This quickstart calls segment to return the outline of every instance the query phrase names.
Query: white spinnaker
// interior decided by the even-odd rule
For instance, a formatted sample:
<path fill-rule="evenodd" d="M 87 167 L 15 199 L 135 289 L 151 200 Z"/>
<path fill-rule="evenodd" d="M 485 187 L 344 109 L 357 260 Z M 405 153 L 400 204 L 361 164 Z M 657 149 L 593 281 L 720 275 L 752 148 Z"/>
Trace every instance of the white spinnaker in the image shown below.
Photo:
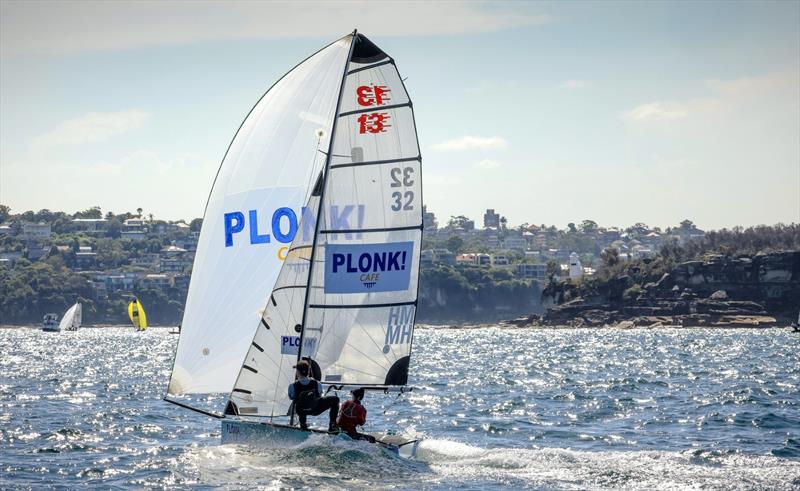
<path fill-rule="evenodd" d="M 82 319 L 82 311 L 80 303 L 76 303 L 66 311 L 60 322 L 59 326 L 59 330 L 75 330 L 79 328 L 81 324 Z"/>
<path fill-rule="evenodd" d="M 410 100 L 393 61 L 364 37 L 361 52 L 357 43 L 344 88 L 342 105 L 333 143 L 333 157 L 325 188 L 301 354 L 312 359 L 320 366 L 322 382 L 352 385 L 406 385 L 415 314 L 422 228 L 421 159 Z"/>
<path fill-rule="evenodd" d="M 352 36 L 348 35 L 315 54 L 288 73 L 266 93 L 243 122 L 220 167 L 206 208 L 183 319 L 181 333 L 168 391 L 172 395 L 191 393 L 223 393 L 231 390 L 279 271 L 283 255 L 291 242 L 301 216 L 301 210 L 325 162 L 324 156 L 319 150 L 327 150 L 331 126 Z"/>
<path fill-rule="evenodd" d="M 294 381 L 294 366 L 297 360 L 297 344 L 299 340 L 299 327 L 302 321 L 310 259 L 311 248 L 316 222 L 316 212 L 320 199 L 313 195 L 305 207 L 306 212 L 301 223 L 301 229 L 288 251 L 274 289 L 267 302 L 261 322 L 249 347 L 229 400 L 235 405 L 237 414 L 246 415 L 277 416 L 288 414 L 290 402 L 287 391 L 288 385 Z"/>

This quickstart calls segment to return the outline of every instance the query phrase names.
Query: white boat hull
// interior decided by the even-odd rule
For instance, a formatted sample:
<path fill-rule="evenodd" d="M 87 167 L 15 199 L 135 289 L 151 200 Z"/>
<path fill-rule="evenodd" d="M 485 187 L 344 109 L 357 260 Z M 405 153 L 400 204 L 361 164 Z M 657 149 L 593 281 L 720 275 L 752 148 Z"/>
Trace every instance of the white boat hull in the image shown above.
<path fill-rule="evenodd" d="M 263 447 L 285 447 L 300 444 L 314 434 L 323 434 L 335 438 L 351 439 L 344 434 L 332 434 L 319 430 L 304 431 L 296 427 L 264 422 L 248 421 L 233 419 L 224 419 L 221 423 L 221 438 L 222 444 L 236 444 Z M 376 444 L 394 454 L 404 458 L 412 458 L 416 456 L 416 451 L 420 440 L 382 442 L 382 435 L 372 435 L 379 439 Z"/>
<path fill-rule="evenodd" d="M 58 315 L 50 313 L 52 314 L 45 314 L 42 325 L 42 330 L 48 332 L 60 332 L 61 330 L 60 324 L 58 321 Z"/>

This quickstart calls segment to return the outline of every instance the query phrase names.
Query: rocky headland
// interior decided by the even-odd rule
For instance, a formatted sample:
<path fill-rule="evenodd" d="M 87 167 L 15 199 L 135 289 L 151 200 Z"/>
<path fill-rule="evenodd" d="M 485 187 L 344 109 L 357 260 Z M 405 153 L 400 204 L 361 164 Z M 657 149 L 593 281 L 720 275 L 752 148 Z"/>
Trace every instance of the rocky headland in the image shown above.
<path fill-rule="evenodd" d="M 679 263 L 655 281 L 637 284 L 630 275 L 620 275 L 588 285 L 566 283 L 544 290 L 543 299 L 551 305 L 543 315 L 529 315 L 505 322 L 515 326 L 630 327 L 783 327 L 796 320 L 800 309 L 800 251 L 785 251 L 757 255 L 732 257 L 720 255 L 708 256 L 702 260 Z"/>

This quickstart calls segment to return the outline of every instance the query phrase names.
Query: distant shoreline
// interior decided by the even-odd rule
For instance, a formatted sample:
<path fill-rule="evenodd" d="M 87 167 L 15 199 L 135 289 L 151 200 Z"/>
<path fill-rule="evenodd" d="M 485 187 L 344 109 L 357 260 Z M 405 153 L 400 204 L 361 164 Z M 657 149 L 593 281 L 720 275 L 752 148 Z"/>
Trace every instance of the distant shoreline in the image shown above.
<path fill-rule="evenodd" d="M 692 329 L 715 330 L 728 330 L 751 329 L 755 330 L 776 329 L 783 329 L 792 328 L 791 324 L 782 325 L 776 324 L 759 326 L 747 325 L 701 326 L 684 326 L 675 324 L 647 325 L 638 325 L 628 324 L 624 321 L 619 323 L 599 326 L 551 325 L 537 325 L 533 324 L 517 325 L 512 320 L 495 323 L 467 324 L 459 325 L 454 323 L 440 324 L 418 324 L 415 329 L 446 330 L 468 330 L 496 328 L 514 330 L 560 330 L 583 329 L 601 329 L 636 330 L 677 329 L 688 330 Z M 133 326 L 103 324 L 101 325 L 82 326 L 81 329 L 96 329 L 119 328 L 134 330 Z M 37 326 L 29 325 L 0 325 L 0 329 L 10 330 L 15 329 L 41 330 L 41 326 Z M 156 329 L 174 329 L 178 326 L 149 326 L 147 330 Z"/>

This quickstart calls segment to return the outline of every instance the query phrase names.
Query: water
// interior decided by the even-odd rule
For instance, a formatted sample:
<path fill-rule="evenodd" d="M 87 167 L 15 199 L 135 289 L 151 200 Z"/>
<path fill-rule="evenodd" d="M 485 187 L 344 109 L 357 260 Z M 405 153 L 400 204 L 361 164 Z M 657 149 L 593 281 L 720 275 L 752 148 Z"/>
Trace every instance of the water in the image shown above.
<path fill-rule="evenodd" d="M 496 489 L 509 487 L 555 489 L 800 489 L 800 336 L 784 330 L 614 330 L 418 329 L 411 377 L 418 390 L 400 397 L 369 394 L 365 402 L 370 412 L 371 429 L 402 426 L 426 435 L 417 461 L 402 461 L 367 443 L 341 441 L 318 435 L 296 448 L 266 451 L 219 445 L 219 422 L 162 402 L 177 338 L 165 329 L 152 329 L 142 335 L 126 327 L 51 333 L 30 329 L 0 329 L 0 488 L 87 486 L 125 488 L 157 487 L 300 488 Z"/>

